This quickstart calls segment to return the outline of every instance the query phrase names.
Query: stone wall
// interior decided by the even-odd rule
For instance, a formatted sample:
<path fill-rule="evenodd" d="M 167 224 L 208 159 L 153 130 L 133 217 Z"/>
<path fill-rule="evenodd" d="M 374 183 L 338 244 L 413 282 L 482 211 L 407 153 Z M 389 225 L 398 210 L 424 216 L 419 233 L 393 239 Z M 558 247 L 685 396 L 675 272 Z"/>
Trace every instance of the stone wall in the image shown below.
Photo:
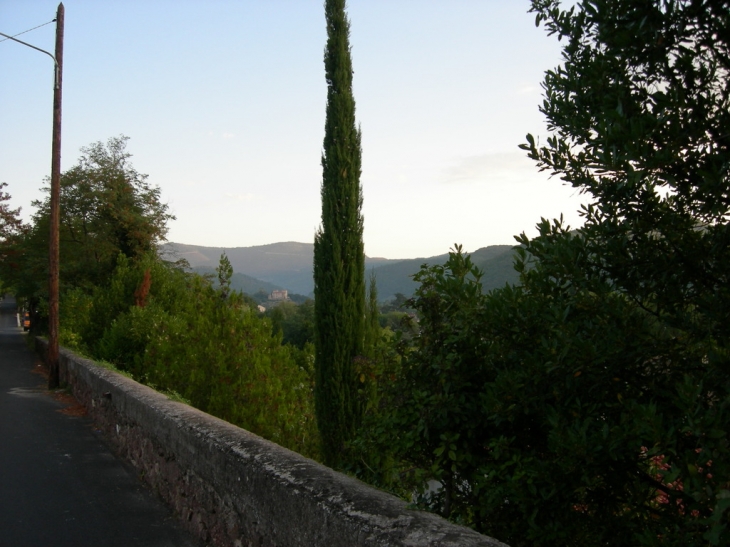
<path fill-rule="evenodd" d="M 187 405 L 172 401 L 160 393 L 63 349 L 60 356 L 61 380 L 88 410 L 97 427 L 103 430 L 119 455 L 131 462 L 143 478 L 173 509 L 189 530 L 208 544 L 219 546 L 437 546 L 507 546 L 497 541 L 428 513 L 408 509 L 403 501 Z M 43 357 L 46 352 L 46 340 L 37 339 L 37 350 Z"/>

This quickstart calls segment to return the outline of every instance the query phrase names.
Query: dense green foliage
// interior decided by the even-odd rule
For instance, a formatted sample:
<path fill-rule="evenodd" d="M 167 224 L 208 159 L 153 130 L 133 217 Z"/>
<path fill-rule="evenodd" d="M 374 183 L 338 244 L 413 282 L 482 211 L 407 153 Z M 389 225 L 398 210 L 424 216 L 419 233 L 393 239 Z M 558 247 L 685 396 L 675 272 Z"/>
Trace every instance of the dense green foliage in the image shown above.
<path fill-rule="evenodd" d="M 325 11 L 328 40 L 325 51 L 325 72 L 328 88 L 322 161 L 323 177 L 321 190 L 322 204 L 322 224 L 315 236 L 314 250 L 315 312 L 315 399 L 324 460 L 328 465 L 339 466 L 344 462 L 346 442 L 353 437 L 360 421 L 361 407 L 357 394 L 358 381 L 354 366 L 355 359 L 362 354 L 365 334 L 365 286 L 362 205 L 362 194 L 360 185 L 361 163 L 361 134 L 355 123 L 355 103 L 352 92 L 352 67 L 349 42 L 349 24 L 345 11 L 345 0 L 325 0 Z"/>
<path fill-rule="evenodd" d="M 182 267 L 159 259 L 156 247 L 165 236 L 170 215 L 159 199 L 159 191 L 131 166 L 124 136 L 83 148 L 80 163 L 62 175 L 60 343 L 96 359 L 106 360 L 143 383 L 183 398 L 199 408 L 306 455 L 318 458 L 319 441 L 314 414 L 313 387 L 313 351 L 310 345 L 283 345 L 281 335 L 273 333 L 271 322 L 260 315 L 253 300 L 232 289 L 233 270 L 227 256 L 222 255 L 214 279 L 187 272 Z M 7 195 L 0 192 L 0 251 L 4 254 L 2 279 L 42 317 L 47 280 L 48 233 L 48 201 L 37 202 L 32 226 L 25 228 L 17 220 L 17 211 L 6 208 Z M 43 323 L 33 320 L 36 329 Z"/>
<path fill-rule="evenodd" d="M 518 285 L 483 293 L 480 271 L 458 247 L 444 266 L 425 267 L 415 278 L 421 284 L 410 305 L 418 311 L 419 332 L 380 373 L 395 382 L 381 382 L 379 406 L 370 407 L 358 444 L 363 454 L 362 474 L 395 490 L 403 481 L 421 485 L 420 503 L 516 546 L 526 545 L 726 545 L 730 540 L 730 417 L 729 288 L 730 120 L 730 6 L 727 2 L 592 0 L 563 11 L 554 0 L 533 1 L 537 20 L 565 41 L 563 66 L 546 74 L 544 110 L 552 135 L 542 147 L 529 134 L 524 148 L 542 169 L 552 172 L 588 195 L 583 228 L 573 232 L 560 221 L 540 222 L 538 238 L 519 237 Z"/>
<path fill-rule="evenodd" d="M 402 352 L 402 363 L 390 363 L 382 372 L 396 381 L 381 385 L 381 406 L 366 417 L 365 442 L 380 469 L 362 475 L 392 489 L 436 479 L 443 487 L 420 498 L 423 505 L 514 545 L 645 545 L 690 544 L 710 528 L 698 515 L 711 519 L 716 505 L 722 510 L 722 494 L 714 498 L 706 490 L 717 478 L 720 491 L 727 482 L 727 466 L 714 459 L 726 451 L 726 409 L 708 407 L 706 397 L 716 394 L 713 381 L 703 377 L 709 366 L 692 378 L 688 363 L 697 368 L 715 343 L 684 340 L 600 277 L 586 272 L 575 260 L 583 245 L 582 238 L 543 222 L 540 236 L 527 244 L 535 267 L 522 269 L 522 284 L 482 294 L 479 271 L 462 252 L 454 252 L 446 265 L 424 269 L 418 276 L 421 287 L 412 301 L 419 314 L 419 334 Z M 696 496 L 686 495 L 691 485 Z"/>
<path fill-rule="evenodd" d="M 13 237 L 17 235 L 22 229 L 22 223 L 19 217 L 20 209 L 11 209 L 8 203 L 11 197 L 3 188 L 7 187 L 7 183 L 0 183 L 0 249 L 4 252 L 5 247 Z M 5 254 L 0 257 L 5 259 Z"/>
<path fill-rule="evenodd" d="M 196 407 L 308 456 L 317 457 L 319 446 L 313 404 L 313 357 L 311 349 L 282 345 L 280 336 L 273 335 L 271 323 L 262 317 L 239 292 L 227 293 L 225 277 L 229 271 L 224 256 L 219 269 L 224 281 L 217 290 L 203 277 L 185 272 L 151 255 L 134 263 L 121 255 L 109 283 L 99 286 L 90 297 L 79 290 L 67 292 L 62 302 L 62 343 L 109 362 L 142 382 L 164 391 L 175 392 Z"/>
<path fill-rule="evenodd" d="M 82 148 L 79 163 L 61 175 L 60 212 L 60 288 L 62 292 L 79 287 L 87 291 L 109 279 L 119 254 L 135 259 L 155 249 L 166 236 L 168 220 L 174 218 L 168 212 L 167 205 L 161 202 L 159 188 L 149 185 L 146 175 L 138 173 L 130 163 L 130 155 L 126 150 L 127 137 L 117 137 Z M 50 195 L 43 200 L 34 202 L 36 209 L 31 225 L 14 243 L 15 259 L 7 276 L 17 296 L 27 299 L 42 310 L 44 301 L 47 297 Z M 49 194 L 49 188 L 45 186 L 44 191 Z"/>
<path fill-rule="evenodd" d="M 12 209 L 9 204 L 11 197 L 6 191 L 2 190 L 7 187 L 7 183 L 0 183 L 0 289 L 3 285 L 3 279 L 7 282 L 17 277 L 18 266 L 18 253 L 17 244 L 19 239 L 27 228 L 19 218 L 20 208 L 16 209 Z"/>
<path fill-rule="evenodd" d="M 295 307 L 285 302 L 261 317 L 246 298 L 231 289 L 233 269 L 224 255 L 217 271 L 217 285 L 149 255 L 147 243 L 163 236 L 167 211 L 126 162 L 123 146 L 93 147 L 65 180 L 69 208 L 65 227 L 73 253 L 65 267 L 80 281 L 63 289 L 62 342 L 108 360 L 149 384 L 177 393 L 199 407 L 303 453 L 316 456 L 320 447 L 327 464 L 343 467 L 436 511 L 514 546 L 643 546 L 726 545 L 730 543 L 730 294 L 728 276 L 730 269 L 730 2 L 693 0 L 585 0 L 564 11 L 556 0 L 532 0 L 537 22 L 564 40 L 563 65 L 546 74 L 543 109 L 552 135 L 543 146 L 529 135 L 523 149 L 543 168 L 587 195 L 583 227 L 571 231 L 561 220 L 540 222 L 536 239 L 518 236 L 517 283 L 485 292 L 483 273 L 458 245 L 443 265 L 424 266 L 414 279 L 419 286 L 410 301 L 399 297 L 390 312 L 405 322 L 398 334 L 380 328 L 374 279 L 366 301 L 360 187 L 360 131 L 356 128 L 345 0 L 327 0 L 327 116 L 323 157 L 322 226 L 315 236 L 315 302 Z M 20 226 L 0 234 L 3 244 L 18 237 L 25 278 L 33 283 L 43 269 L 37 252 L 44 216 L 42 207 L 27 237 Z M 30 296 L 42 292 L 16 275 L 12 280 Z M 418 314 L 409 326 L 401 304 Z M 2 207 L 3 218 L 18 214 Z"/>
<path fill-rule="evenodd" d="M 314 340 L 314 301 L 307 300 L 299 305 L 291 302 L 282 302 L 266 312 L 266 316 L 270 318 L 275 332 L 281 333 L 283 343 L 292 345 L 302 349 L 308 344 L 313 344 Z"/>

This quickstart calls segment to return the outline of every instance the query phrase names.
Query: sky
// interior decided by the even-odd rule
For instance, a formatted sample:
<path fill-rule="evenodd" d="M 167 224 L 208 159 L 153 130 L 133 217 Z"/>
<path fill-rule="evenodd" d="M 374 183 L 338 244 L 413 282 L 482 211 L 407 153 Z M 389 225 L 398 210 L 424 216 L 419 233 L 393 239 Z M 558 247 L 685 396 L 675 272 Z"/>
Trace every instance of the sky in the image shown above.
<path fill-rule="evenodd" d="M 126 134 L 134 168 L 149 177 L 176 218 L 169 226 L 169 242 L 231 248 L 287 241 L 312 242 L 320 221 L 321 159 L 326 100 L 323 58 L 326 33 L 322 0 L 66 0 L 63 90 L 62 171 L 77 164 L 82 146 Z M 535 234 L 538 220 L 563 215 L 571 227 L 581 225 L 577 210 L 586 197 L 545 172 L 541 173 L 518 147 L 528 132 L 543 140 L 549 135 L 541 112 L 543 74 L 560 64 L 560 42 L 535 25 L 527 0 L 348 0 L 356 114 L 362 133 L 362 176 L 365 253 L 370 257 L 413 258 L 444 254 L 457 243 L 469 251 L 494 244 L 512 244 L 517 233 Z M 27 221 L 50 173 L 53 88 L 53 62 L 48 56 L 8 40 L 0 42 L 0 179 Z M 0 31 L 11 36 L 53 20 L 58 0 L 0 0 Z M 42 49 L 54 51 L 55 24 L 51 23 L 17 37 Z"/>

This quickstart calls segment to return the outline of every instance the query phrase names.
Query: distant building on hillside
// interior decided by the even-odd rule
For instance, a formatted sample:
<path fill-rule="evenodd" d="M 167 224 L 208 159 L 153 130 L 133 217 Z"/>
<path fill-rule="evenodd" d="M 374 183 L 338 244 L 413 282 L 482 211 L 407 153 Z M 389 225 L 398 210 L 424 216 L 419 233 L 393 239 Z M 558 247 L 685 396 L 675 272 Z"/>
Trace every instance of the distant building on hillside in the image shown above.
<path fill-rule="evenodd" d="M 268 300 L 273 301 L 285 301 L 289 300 L 288 294 L 288 290 L 273 290 L 269 296 L 268 295 Z"/>

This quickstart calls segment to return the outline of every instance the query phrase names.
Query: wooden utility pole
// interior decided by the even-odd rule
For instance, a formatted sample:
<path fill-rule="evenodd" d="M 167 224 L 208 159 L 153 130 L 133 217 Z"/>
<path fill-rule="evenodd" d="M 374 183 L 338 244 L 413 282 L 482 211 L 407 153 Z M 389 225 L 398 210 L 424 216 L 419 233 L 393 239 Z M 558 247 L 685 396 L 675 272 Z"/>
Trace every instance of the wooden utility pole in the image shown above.
<path fill-rule="evenodd" d="M 51 190 L 50 211 L 49 262 L 49 339 L 47 359 L 49 368 L 48 389 L 56 389 L 60 384 L 59 365 L 59 238 L 60 216 L 61 139 L 62 101 L 62 82 L 64 23 L 65 9 L 61 2 L 58 7 L 56 19 L 56 34 L 55 53 L 56 67 L 54 91 L 52 145 Z"/>

